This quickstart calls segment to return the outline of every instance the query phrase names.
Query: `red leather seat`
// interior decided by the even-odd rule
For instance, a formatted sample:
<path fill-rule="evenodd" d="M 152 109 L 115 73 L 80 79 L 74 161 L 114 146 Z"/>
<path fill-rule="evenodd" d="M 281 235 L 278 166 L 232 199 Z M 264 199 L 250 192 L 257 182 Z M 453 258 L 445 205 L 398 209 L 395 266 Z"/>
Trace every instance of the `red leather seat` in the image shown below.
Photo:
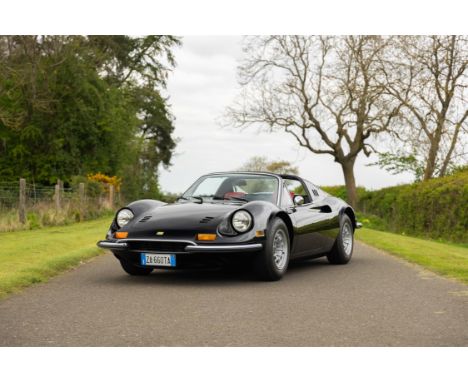
<path fill-rule="evenodd" d="M 246 194 L 242 192 L 228 192 L 224 194 L 224 198 L 236 197 L 240 198 L 244 198 Z"/>

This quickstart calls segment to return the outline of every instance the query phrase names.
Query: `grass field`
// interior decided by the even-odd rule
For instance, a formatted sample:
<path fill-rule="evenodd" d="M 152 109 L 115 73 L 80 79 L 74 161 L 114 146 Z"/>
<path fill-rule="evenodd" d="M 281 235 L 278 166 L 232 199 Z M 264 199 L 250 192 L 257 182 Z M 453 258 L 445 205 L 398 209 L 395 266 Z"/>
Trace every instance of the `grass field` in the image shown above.
<path fill-rule="evenodd" d="M 96 242 L 104 237 L 112 218 L 107 217 L 91 221 L 65 226 L 52 227 L 28 231 L 0 233 L 0 298 L 34 283 L 42 282 L 62 271 L 73 267 L 83 261 L 99 254 L 101 250 L 96 247 Z"/>
<path fill-rule="evenodd" d="M 462 245 L 448 244 L 380 231 L 363 228 L 356 232 L 357 239 L 374 247 L 381 249 L 408 261 L 422 266 L 436 273 L 453 278 L 468 284 L 468 248 Z"/>

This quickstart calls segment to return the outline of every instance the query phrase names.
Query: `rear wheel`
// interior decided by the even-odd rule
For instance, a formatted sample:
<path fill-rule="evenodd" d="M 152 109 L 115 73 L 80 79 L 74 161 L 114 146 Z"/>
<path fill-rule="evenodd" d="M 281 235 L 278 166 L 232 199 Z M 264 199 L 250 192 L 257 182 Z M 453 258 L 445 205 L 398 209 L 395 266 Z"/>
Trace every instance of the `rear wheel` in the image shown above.
<path fill-rule="evenodd" d="M 333 264 L 344 264 L 348 263 L 351 259 L 353 251 L 354 245 L 354 229 L 350 217 L 346 214 L 342 216 L 340 224 L 340 230 L 339 234 L 331 251 L 327 256 L 329 262 Z"/>
<path fill-rule="evenodd" d="M 120 261 L 121 265 L 124 270 L 124 271 L 133 276 L 142 276 L 147 275 L 151 273 L 153 269 L 148 267 L 139 267 L 132 264 L 126 261 L 121 259 Z"/>
<path fill-rule="evenodd" d="M 290 247 L 288 230 L 282 219 L 276 218 L 272 223 L 267 236 L 264 249 L 255 259 L 254 264 L 254 268 L 257 276 L 261 279 L 267 281 L 278 281 L 286 272 L 288 267 L 290 254 Z"/>

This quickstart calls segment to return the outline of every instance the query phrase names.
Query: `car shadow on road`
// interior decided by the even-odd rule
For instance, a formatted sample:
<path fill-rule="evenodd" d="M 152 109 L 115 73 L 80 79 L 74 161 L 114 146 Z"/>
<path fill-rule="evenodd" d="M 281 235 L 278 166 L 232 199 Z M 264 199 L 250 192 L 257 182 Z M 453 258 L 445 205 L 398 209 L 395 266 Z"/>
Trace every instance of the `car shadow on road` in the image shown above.
<path fill-rule="evenodd" d="M 202 285 L 230 285 L 263 282 L 256 278 L 255 274 L 249 269 L 240 269 L 233 267 L 231 268 L 212 268 L 190 269 L 168 270 L 156 270 L 147 276 L 132 276 L 128 275 L 123 272 L 119 275 L 112 277 L 100 278 L 98 283 L 103 283 L 117 285 L 150 285 L 148 284 L 187 286 Z M 320 270 L 324 271 L 331 266 L 323 259 L 296 260 L 290 263 L 287 273 L 282 280 L 294 280 L 294 277 L 305 273 L 312 274 Z"/>

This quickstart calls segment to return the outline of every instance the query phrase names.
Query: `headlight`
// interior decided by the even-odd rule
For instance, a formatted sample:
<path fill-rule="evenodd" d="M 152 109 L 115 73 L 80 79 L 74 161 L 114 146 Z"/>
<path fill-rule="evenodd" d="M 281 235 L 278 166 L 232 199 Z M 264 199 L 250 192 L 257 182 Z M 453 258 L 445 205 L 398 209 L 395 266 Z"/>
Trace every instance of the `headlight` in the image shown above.
<path fill-rule="evenodd" d="M 253 219 L 252 220 L 252 216 L 248 212 L 244 210 L 240 210 L 233 214 L 232 219 L 232 225 L 235 230 L 240 233 L 242 233 L 246 232 L 251 228 Z"/>
<path fill-rule="evenodd" d="M 134 215 L 131 210 L 127 209 L 123 209 L 118 212 L 116 220 L 118 226 L 121 228 L 127 224 L 133 219 Z"/>

